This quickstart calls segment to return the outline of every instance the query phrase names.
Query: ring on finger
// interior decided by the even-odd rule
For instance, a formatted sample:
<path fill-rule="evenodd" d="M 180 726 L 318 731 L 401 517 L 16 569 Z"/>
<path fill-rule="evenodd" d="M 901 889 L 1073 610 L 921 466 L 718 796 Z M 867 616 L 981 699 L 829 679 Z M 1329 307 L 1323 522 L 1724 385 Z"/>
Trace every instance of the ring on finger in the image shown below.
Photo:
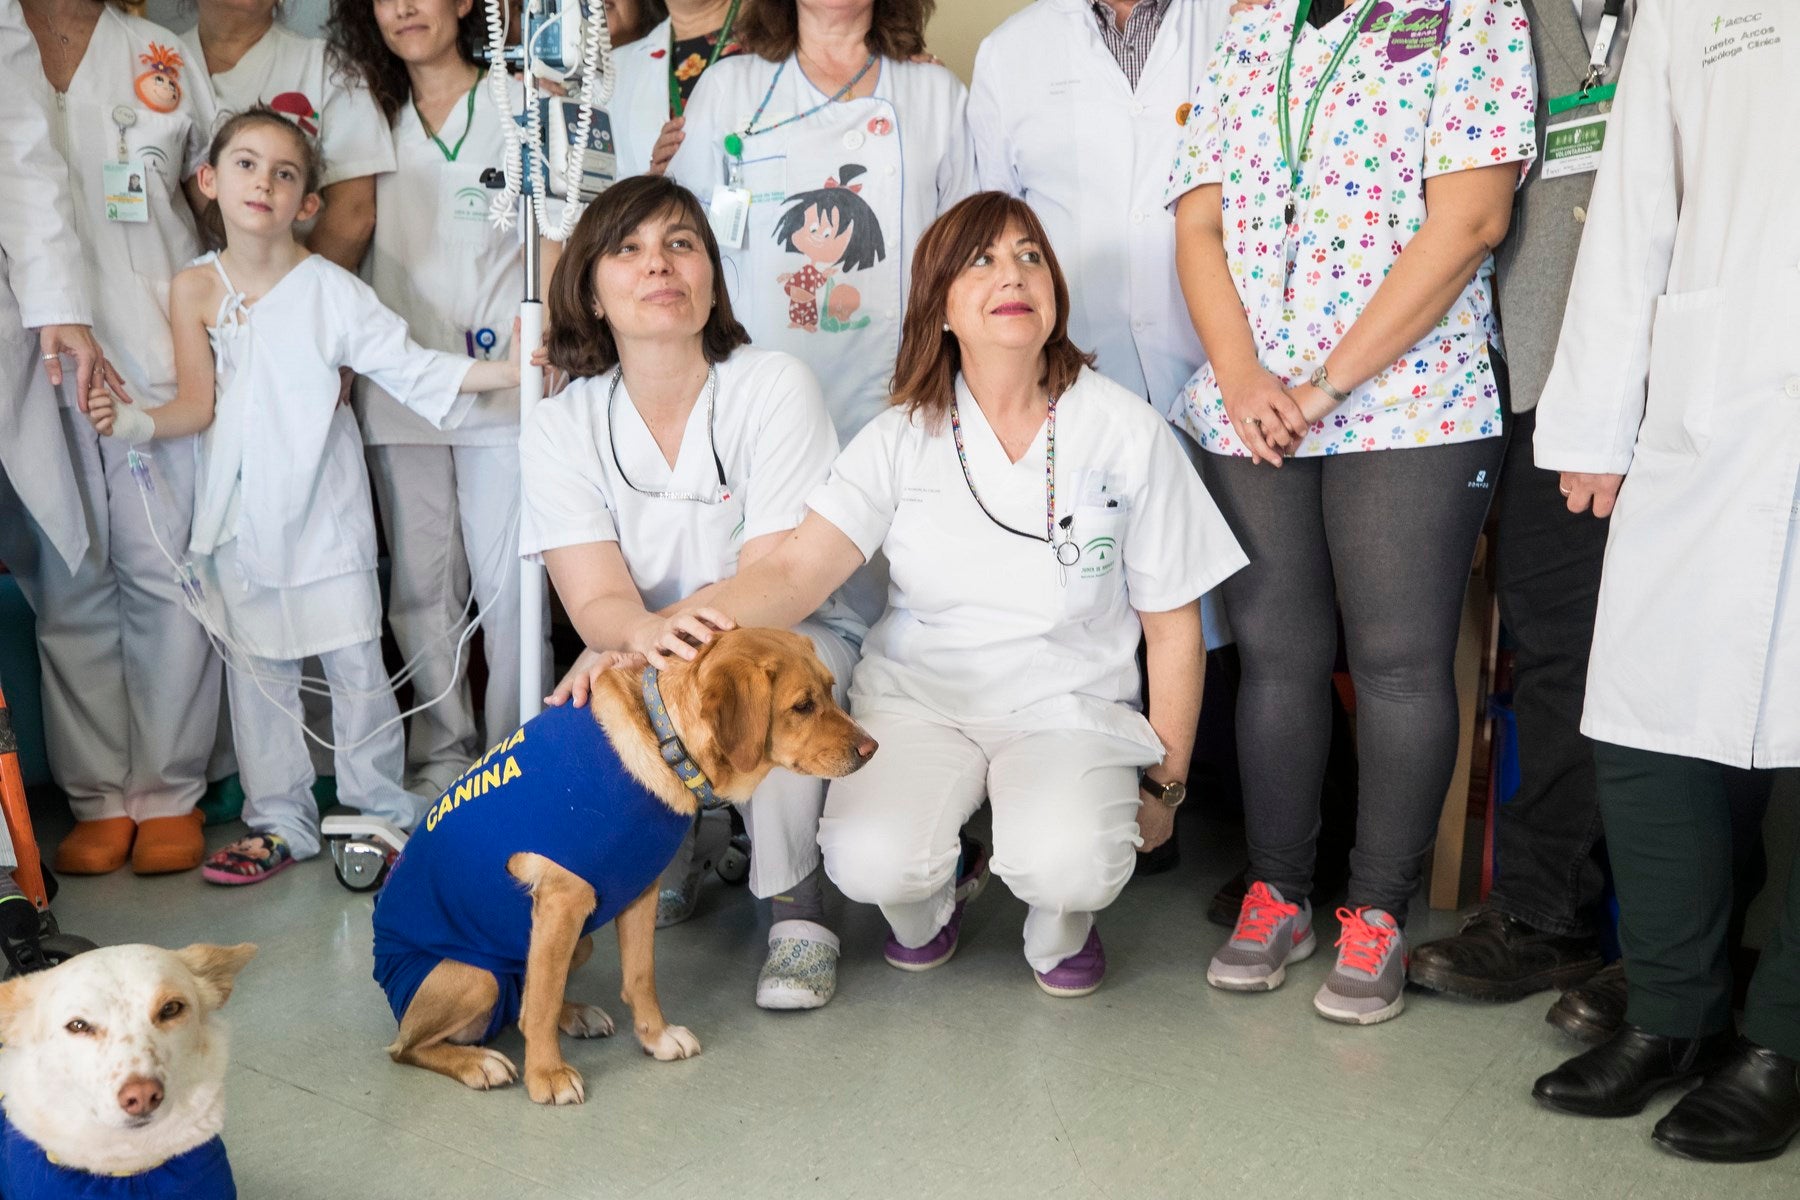
<path fill-rule="evenodd" d="M 1563 487 L 1559 489 L 1560 494 L 1565 497 L 1572 496 L 1573 488 Z"/>

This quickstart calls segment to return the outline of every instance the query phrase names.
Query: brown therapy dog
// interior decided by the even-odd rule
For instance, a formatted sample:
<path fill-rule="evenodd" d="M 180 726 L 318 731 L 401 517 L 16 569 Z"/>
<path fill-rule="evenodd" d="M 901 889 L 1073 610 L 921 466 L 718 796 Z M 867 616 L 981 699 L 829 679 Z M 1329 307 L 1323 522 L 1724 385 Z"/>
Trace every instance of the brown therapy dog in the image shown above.
<path fill-rule="evenodd" d="M 721 798 L 742 803 L 775 766 L 814 776 L 839 777 L 859 769 L 876 750 L 876 743 L 833 701 L 833 680 L 804 637 L 781 630 L 741 629 L 719 634 L 692 662 L 679 662 L 660 673 L 661 696 L 681 742 Z M 591 1038 L 612 1033 L 612 1022 L 599 1008 L 565 1000 L 567 976 L 589 958 L 594 944 L 581 932 L 598 905 L 595 889 L 584 879 L 540 853 L 514 853 L 506 861 L 507 872 L 531 894 L 530 934 L 518 1023 L 526 1043 L 524 1078 L 531 1098 L 539 1103 L 576 1104 L 584 1100 L 583 1077 L 562 1057 L 558 1033 Z M 502 991 L 494 973 L 447 957 L 433 966 L 404 1011 L 397 1039 L 387 1050 L 394 1061 L 427 1068 L 480 1090 L 516 1080 L 517 1068 L 499 1052 L 476 1045 L 488 1030 Z M 698 801 L 663 758 L 642 695 L 640 669 L 606 671 L 596 682 L 589 706 L 628 772 L 674 812 L 692 815 Z M 616 917 L 623 980 L 621 993 L 644 1051 L 665 1062 L 698 1054 L 700 1044 L 687 1029 L 666 1024 L 655 990 L 653 958 L 657 880 L 653 873 L 641 891 Z"/>

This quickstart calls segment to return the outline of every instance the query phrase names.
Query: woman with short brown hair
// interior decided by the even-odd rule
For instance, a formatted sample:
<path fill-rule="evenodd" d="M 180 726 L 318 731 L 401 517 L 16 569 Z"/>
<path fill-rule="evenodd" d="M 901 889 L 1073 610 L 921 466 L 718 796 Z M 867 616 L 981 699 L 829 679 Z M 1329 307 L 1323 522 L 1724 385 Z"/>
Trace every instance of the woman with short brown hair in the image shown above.
<path fill-rule="evenodd" d="M 750 347 L 722 283 L 718 249 L 697 198 L 666 177 L 638 176 L 611 186 L 587 209 L 567 244 L 549 293 L 550 362 L 574 377 L 567 388 L 537 405 L 521 433 L 520 454 L 524 483 L 520 550 L 543 561 L 576 629 L 595 652 L 625 649 L 641 627 L 661 628 L 661 613 L 690 593 L 766 556 L 800 523 L 807 494 L 826 477 L 838 445 L 810 370 L 789 355 Z M 755 992 L 760 1007 L 783 1009 L 821 1007 L 834 992 L 838 939 L 825 922 L 817 831 L 824 798 L 823 781 L 776 770 L 743 810 L 755 844 L 749 883 L 755 895 L 771 899 L 770 949 Z M 825 597 L 786 625 L 807 636 L 838 680 L 848 682 L 863 624 Z M 684 918 L 693 908 L 686 878 L 673 880 L 674 912 L 659 904 L 659 924 Z M 589 654 L 563 686 L 583 701 Z"/>
<path fill-rule="evenodd" d="M 850 688 L 852 710 L 883 748 L 858 774 L 830 784 L 819 837 L 828 873 L 847 897 L 880 906 L 891 927 L 885 957 L 900 970 L 930 970 L 955 953 L 964 906 L 987 878 L 988 850 L 957 832 L 987 797 L 993 806 L 993 868 L 1030 907 L 1023 949 L 1041 988 L 1055 996 L 1083 996 L 1101 985 L 1106 963 L 1092 915 L 1115 899 L 1133 869 L 1135 846 L 1166 840 L 1182 796 L 1201 692 L 1203 649 L 1197 598 L 1246 562 L 1168 426 L 1142 399 L 1096 374 L 1067 337 L 1068 289 L 1036 216 L 1021 200 L 985 192 L 954 206 L 920 238 L 892 404 L 845 448 L 798 530 L 762 560 L 694 596 L 658 628 L 646 622 L 630 646 L 650 654 L 693 655 L 685 639 L 734 624 L 784 625 L 824 599 L 879 549 L 892 567 L 886 612 L 870 631 Z M 1148 643 L 1149 714 L 1140 712 L 1139 635 Z"/>

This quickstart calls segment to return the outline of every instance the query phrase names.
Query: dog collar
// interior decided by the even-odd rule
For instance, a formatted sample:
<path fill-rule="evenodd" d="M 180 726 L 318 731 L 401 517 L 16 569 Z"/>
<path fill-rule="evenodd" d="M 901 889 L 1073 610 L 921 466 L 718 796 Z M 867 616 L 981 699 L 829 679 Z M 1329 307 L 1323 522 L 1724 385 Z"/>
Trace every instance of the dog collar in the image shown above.
<path fill-rule="evenodd" d="M 662 759 L 676 774 L 682 783 L 694 796 L 704 811 L 724 807 L 728 802 L 717 796 L 704 772 L 683 745 L 674 727 L 660 692 L 657 669 L 647 665 L 642 672 L 641 681 L 642 695 Z"/>

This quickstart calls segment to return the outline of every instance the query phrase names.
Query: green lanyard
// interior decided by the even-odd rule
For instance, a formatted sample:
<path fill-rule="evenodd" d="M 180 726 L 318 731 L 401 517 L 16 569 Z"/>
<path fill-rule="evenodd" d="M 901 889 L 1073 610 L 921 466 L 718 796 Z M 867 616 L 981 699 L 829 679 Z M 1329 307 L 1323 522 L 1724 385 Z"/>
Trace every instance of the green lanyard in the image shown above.
<path fill-rule="evenodd" d="M 683 117 L 685 105 L 681 95 L 680 84 L 676 74 L 677 68 L 674 51 L 675 37 L 671 24 L 668 72 L 671 116 Z M 729 39 L 742 0 L 732 0 L 705 67 L 703 71 L 712 67 L 718 60 Z"/>
<path fill-rule="evenodd" d="M 1609 83 L 1589 91 L 1581 91 L 1567 95 L 1550 99 L 1548 103 L 1549 116 L 1557 116 L 1564 112 L 1586 105 L 1603 103 L 1613 100 L 1617 90 L 1617 83 Z"/>
<path fill-rule="evenodd" d="M 1302 161 L 1319 106 L 1330 82 L 1357 36 L 1365 13 L 1374 0 L 1363 0 L 1348 32 L 1340 43 L 1316 84 L 1304 112 L 1297 147 L 1292 137 L 1290 125 L 1290 77 L 1294 53 L 1306 28 L 1312 0 L 1300 0 L 1290 43 L 1278 80 L 1277 102 L 1280 139 L 1290 176 L 1290 189 L 1285 213 L 1287 226 L 1293 226 L 1302 174 Z"/>
<path fill-rule="evenodd" d="M 454 163 L 470 132 L 475 105 L 477 91 L 480 86 L 480 79 L 470 89 L 467 98 L 465 118 L 465 129 L 454 147 L 449 147 L 430 129 L 422 111 L 418 109 L 416 98 L 414 102 L 415 111 L 430 140 L 436 144 L 446 161 Z"/>

